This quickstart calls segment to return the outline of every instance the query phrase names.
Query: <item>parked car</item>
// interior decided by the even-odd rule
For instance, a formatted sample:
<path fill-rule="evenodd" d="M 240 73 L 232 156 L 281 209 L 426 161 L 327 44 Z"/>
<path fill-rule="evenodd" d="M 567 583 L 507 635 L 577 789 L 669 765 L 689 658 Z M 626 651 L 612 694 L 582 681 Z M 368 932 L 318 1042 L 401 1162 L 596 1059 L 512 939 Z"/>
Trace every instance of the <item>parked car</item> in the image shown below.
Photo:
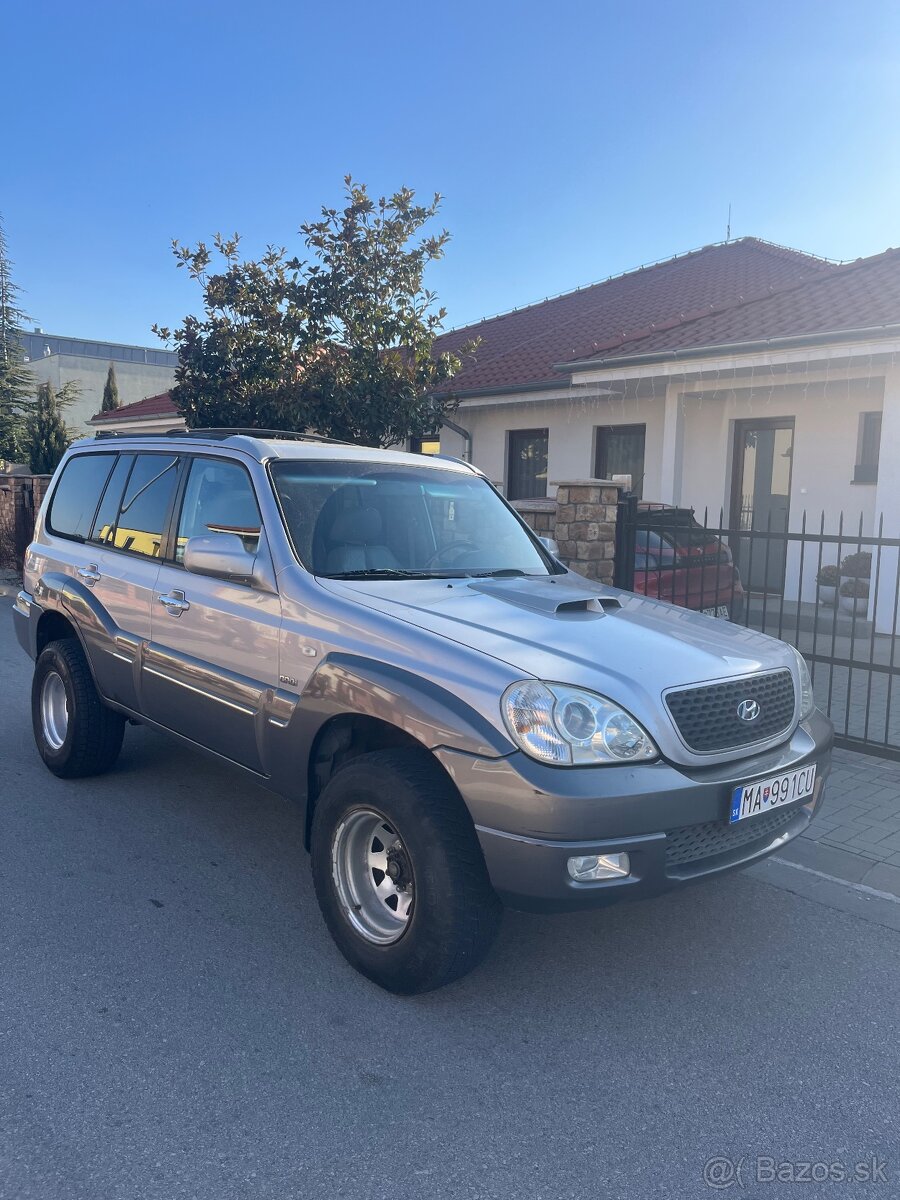
<path fill-rule="evenodd" d="M 56 474 L 38 519 L 13 614 L 19 641 L 35 661 L 31 705 L 36 747 L 50 771 L 66 779 L 110 770 L 119 753 L 127 720 L 148 724 L 235 764 L 301 805 L 318 904 L 336 944 L 359 971 L 390 991 L 409 994 L 440 986 L 470 971 L 491 945 L 503 905 L 543 911 L 583 909 L 656 893 L 757 861 L 806 829 L 821 801 L 833 743 L 831 723 L 816 709 L 806 664 L 796 650 L 767 636 L 586 580 L 560 565 L 478 470 L 464 463 L 262 432 L 204 431 L 165 436 L 103 437 L 71 446 Z"/>
<path fill-rule="evenodd" d="M 692 509 L 642 501 L 638 504 L 635 539 L 634 591 L 714 616 L 739 621 L 744 613 L 745 595 L 739 572 L 733 561 L 730 547 L 696 519 Z"/>

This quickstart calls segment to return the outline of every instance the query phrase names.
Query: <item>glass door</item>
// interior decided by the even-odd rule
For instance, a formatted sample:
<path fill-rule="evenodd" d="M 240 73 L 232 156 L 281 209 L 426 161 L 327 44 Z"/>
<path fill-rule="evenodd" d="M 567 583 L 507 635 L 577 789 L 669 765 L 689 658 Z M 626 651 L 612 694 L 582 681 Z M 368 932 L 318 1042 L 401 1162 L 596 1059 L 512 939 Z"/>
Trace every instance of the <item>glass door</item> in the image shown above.
<path fill-rule="evenodd" d="M 776 536 L 788 531 L 794 432 L 794 419 L 750 420 L 737 422 L 735 436 L 731 528 L 764 536 L 737 536 L 734 549 L 745 588 L 752 591 L 781 593 L 784 587 L 787 540 Z"/>

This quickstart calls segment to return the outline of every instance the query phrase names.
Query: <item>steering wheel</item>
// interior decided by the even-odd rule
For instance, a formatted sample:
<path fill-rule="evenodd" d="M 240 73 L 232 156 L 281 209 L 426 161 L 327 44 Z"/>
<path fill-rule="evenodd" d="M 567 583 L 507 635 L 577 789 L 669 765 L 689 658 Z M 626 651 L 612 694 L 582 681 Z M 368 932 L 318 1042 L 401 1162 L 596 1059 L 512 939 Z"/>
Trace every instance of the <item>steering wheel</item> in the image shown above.
<path fill-rule="evenodd" d="M 445 566 L 453 566 L 455 563 L 441 563 L 445 555 L 454 551 L 467 552 L 478 552 L 480 548 L 471 539 L 458 539 L 438 548 L 426 561 L 425 566 L 428 568 L 440 563 Z"/>

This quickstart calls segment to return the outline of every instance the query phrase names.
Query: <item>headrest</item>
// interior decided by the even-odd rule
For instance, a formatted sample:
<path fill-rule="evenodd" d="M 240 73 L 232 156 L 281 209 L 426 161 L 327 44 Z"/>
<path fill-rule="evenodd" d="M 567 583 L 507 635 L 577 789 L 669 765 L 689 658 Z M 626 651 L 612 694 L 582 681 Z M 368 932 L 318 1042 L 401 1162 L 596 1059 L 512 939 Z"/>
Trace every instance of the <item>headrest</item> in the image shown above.
<path fill-rule="evenodd" d="M 379 544 L 382 536 L 382 519 L 378 510 L 371 507 L 355 507 L 343 511 L 337 515 L 331 526 L 330 537 L 331 542 L 357 545 Z"/>

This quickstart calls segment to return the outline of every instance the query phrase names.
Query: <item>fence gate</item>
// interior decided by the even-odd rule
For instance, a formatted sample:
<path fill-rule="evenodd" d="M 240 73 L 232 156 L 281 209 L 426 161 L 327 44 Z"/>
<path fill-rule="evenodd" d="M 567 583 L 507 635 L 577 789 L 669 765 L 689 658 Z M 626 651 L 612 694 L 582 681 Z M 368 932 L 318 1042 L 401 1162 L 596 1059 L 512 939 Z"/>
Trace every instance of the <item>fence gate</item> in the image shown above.
<path fill-rule="evenodd" d="M 741 511 L 738 527 L 726 525 L 722 511 L 711 522 L 709 512 L 641 503 L 627 494 L 619 502 L 616 536 L 615 583 L 620 587 L 726 619 L 786 640 L 798 648 L 809 662 L 817 703 L 833 719 L 839 745 L 900 760 L 900 529 L 885 530 L 882 516 L 874 533 L 865 533 L 863 520 L 847 522 L 842 514 L 835 520 L 803 514 L 798 528 L 786 528 L 769 513 L 765 522 L 755 521 L 752 511 Z"/>

